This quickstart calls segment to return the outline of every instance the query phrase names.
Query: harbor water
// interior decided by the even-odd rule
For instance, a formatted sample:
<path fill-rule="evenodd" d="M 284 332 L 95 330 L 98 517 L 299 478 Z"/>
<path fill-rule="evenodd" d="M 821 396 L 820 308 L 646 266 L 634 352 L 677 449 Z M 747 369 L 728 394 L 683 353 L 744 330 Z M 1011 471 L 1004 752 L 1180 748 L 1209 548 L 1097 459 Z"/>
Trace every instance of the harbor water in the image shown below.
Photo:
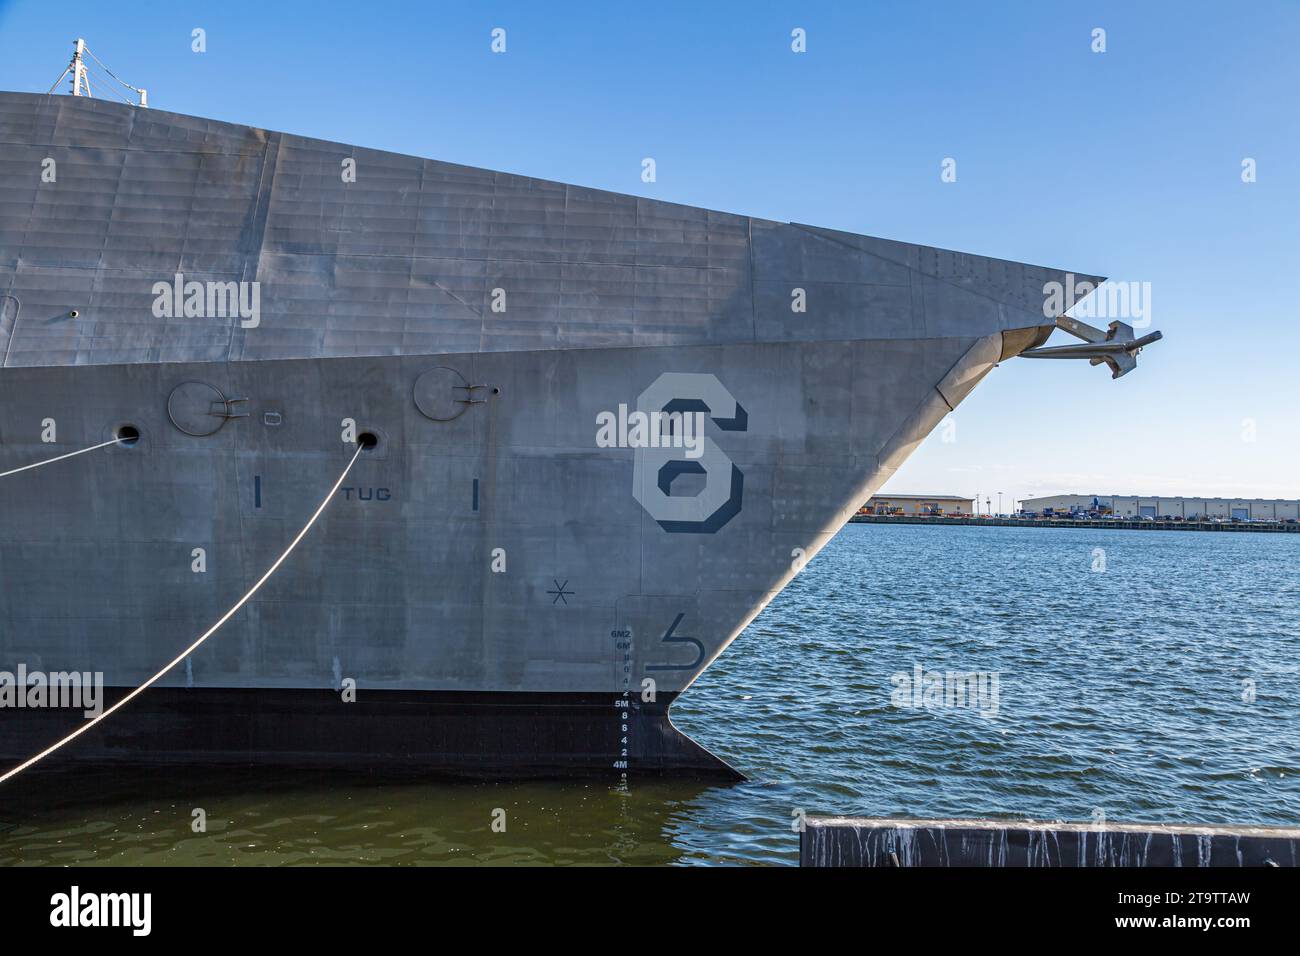
<path fill-rule="evenodd" d="M 846 527 L 675 705 L 676 725 L 749 776 L 748 783 L 720 785 L 632 776 L 626 788 L 600 781 L 501 783 L 414 783 L 322 772 L 238 771 L 32 771 L 0 790 L 0 865 L 571 864 L 794 864 L 800 814 L 949 817 L 997 816 L 1037 820 L 1295 825 L 1300 814 L 1300 535 L 1201 535 L 1175 531 L 856 524 Z"/>

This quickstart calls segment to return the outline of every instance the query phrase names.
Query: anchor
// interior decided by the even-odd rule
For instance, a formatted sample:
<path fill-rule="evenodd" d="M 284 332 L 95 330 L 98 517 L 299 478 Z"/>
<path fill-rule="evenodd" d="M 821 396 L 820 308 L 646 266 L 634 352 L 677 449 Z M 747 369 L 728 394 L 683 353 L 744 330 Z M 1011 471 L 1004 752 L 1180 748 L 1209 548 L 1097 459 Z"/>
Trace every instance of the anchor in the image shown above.
<path fill-rule="evenodd" d="M 1057 327 L 1083 340 L 1083 344 L 1075 344 L 1030 349 L 1020 353 L 1023 358 L 1058 359 L 1088 359 L 1091 365 L 1107 364 L 1112 369 L 1112 378 L 1116 379 L 1136 368 L 1136 357 L 1143 347 L 1162 339 L 1162 332 L 1154 331 L 1140 338 L 1136 337 L 1134 329 L 1128 324 L 1117 320 L 1110 323 L 1106 332 L 1067 316 L 1058 316 L 1055 321 Z"/>

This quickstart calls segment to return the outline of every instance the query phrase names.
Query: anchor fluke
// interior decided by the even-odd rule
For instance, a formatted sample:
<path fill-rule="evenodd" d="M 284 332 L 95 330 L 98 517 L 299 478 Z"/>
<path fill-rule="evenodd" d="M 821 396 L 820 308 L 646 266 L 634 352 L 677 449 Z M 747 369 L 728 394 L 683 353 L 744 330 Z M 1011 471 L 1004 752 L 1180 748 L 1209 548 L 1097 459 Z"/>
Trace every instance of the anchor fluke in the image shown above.
<path fill-rule="evenodd" d="M 1020 353 L 1020 357 L 1056 359 L 1088 359 L 1091 365 L 1107 364 L 1111 368 L 1113 380 L 1136 368 L 1136 355 L 1145 346 L 1162 339 L 1162 332 L 1154 331 L 1139 338 L 1131 326 L 1121 321 L 1111 321 L 1106 332 L 1066 316 L 1056 318 L 1057 327 L 1083 340 L 1083 343 L 1030 349 Z"/>

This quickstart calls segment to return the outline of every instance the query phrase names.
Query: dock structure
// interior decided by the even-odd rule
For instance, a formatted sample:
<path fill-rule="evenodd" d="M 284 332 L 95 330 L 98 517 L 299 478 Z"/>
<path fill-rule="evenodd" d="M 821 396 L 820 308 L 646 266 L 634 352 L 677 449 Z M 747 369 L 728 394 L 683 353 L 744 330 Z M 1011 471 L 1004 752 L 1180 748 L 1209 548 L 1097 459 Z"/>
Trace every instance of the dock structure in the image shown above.
<path fill-rule="evenodd" d="M 1222 522 L 1181 520 L 1123 519 L 1029 518 L 929 515 L 883 515 L 857 514 L 850 518 L 851 523 L 957 525 L 1016 527 L 1079 528 L 1104 529 L 1200 531 L 1211 532 L 1267 532 L 1300 533 L 1300 523 L 1281 521 Z"/>
<path fill-rule="evenodd" d="M 1096 824 L 965 819 L 932 819 L 808 817 L 800 839 L 800 866 L 823 867 L 1293 867 L 1300 865 L 1300 828 L 1137 824 Z"/>

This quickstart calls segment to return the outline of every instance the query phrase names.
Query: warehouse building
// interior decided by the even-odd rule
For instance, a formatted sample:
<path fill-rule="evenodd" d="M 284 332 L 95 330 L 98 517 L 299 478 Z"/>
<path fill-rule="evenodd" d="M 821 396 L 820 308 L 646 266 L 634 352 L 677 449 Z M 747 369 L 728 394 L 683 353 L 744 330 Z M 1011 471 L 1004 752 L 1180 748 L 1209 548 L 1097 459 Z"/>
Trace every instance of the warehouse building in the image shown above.
<path fill-rule="evenodd" d="M 859 511 L 864 514 L 901 514 L 906 515 L 973 514 L 973 498 L 949 495 L 878 495 L 872 497 Z"/>
<path fill-rule="evenodd" d="M 1193 520 L 1285 521 L 1300 519 L 1300 499 L 1247 499 L 1174 496 L 1129 496 L 1068 494 L 1025 499 L 1021 503 L 1021 511 L 1039 514 L 1068 514 L 1074 512 L 1096 512 L 1124 517 L 1160 519 L 1166 517 Z"/>

